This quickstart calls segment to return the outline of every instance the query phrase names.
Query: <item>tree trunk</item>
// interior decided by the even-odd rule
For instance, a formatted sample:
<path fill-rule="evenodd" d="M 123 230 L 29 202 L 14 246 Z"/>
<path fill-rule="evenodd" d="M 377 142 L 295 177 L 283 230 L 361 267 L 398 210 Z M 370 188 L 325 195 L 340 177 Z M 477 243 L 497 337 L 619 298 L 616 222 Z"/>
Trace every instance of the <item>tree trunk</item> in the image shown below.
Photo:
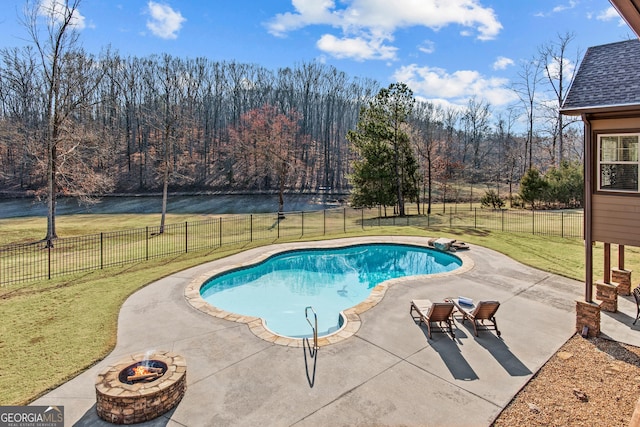
<path fill-rule="evenodd" d="M 162 205 L 162 209 L 160 227 L 159 233 L 161 234 L 164 233 L 165 220 L 166 214 L 168 194 L 168 182 L 169 180 L 168 165 L 165 165 L 165 169 L 163 179 L 163 188 Z"/>

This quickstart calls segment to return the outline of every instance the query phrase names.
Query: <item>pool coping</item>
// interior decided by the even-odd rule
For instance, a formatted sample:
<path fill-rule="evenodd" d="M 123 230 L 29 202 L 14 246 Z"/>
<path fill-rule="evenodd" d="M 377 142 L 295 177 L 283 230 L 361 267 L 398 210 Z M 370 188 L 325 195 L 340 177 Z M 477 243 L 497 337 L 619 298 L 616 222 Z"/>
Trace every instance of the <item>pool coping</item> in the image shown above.
<path fill-rule="evenodd" d="M 200 293 L 201 288 L 207 280 L 214 276 L 233 269 L 249 267 L 260 263 L 277 254 L 303 249 L 322 249 L 337 248 L 368 244 L 385 243 L 404 244 L 422 247 L 436 251 L 440 250 L 428 245 L 429 238 L 421 238 L 417 241 L 415 236 L 409 236 L 405 239 L 400 236 L 393 236 L 393 242 L 390 242 L 389 237 L 379 236 L 373 239 L 349 238 L 330 241 L 313 241 L 297 243 L 293 246 L 286 244 L 275 244 L 263 247 L 264 251 L 251 261 L 237 262 L 209 270 L 192 280 L 185 288 L 184 297 L 191 306 L 200 311 L 213 317 L 235 322 L 247 324 L 251 332 L 257 337 L 271 343 L 289 347 L 301 347 L 308 346 L 308 339 L 287 337 L 271 331 L 264 323 L 263 319 L 258 317 L 241 315 L 223 310 L 210 304 L 203 299 Z M 456 252 L 445 252 L 460 259 L 462 263 L 460 267 L 452 271 L 425 275 L 414 275 L 388 280 L 379 284 L 372 289 L 370 294 L 365 300 L 354 306 L 342 311 L 344 322 L 341 328 L 331 334 L 318 338 L 317 346 L 322 347 L 343 341 L 351 337 L 360 329 L 361 323 L 360 315 L 374 307 L 382 300 L 388 288 L 403 282 L 419 280 L 426 280 L 465 273 L 474 267 L 474 260 L 457 250 Z M 230 262 L 238 254 L 228 256 Z"/>

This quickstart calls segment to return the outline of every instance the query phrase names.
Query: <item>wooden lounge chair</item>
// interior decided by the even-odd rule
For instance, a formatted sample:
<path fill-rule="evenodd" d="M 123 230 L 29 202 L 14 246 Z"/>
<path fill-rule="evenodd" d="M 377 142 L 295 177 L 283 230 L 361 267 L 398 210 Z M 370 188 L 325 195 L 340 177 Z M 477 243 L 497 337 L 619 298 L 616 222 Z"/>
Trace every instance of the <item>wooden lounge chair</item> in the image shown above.
<path fill-rule="evenodd" d="M 428 331 L 428 337 L 432 338 L 431 322 L 435 322 L 439 323 L 440 331 L 446 333 L 444 326 L 447 327 L 452 337 L 455 337 L 452 327 L 452 314 L 454 307 L 453 303 L 449 302 L 432 302 L 427 299 L 424 300 L 411 300 L 410 313 L 414 321 L 419 319 L 419 324 L 423 322 L 427 325 Z"/>
<path fill-rule="evenodd" d="M 483 326 L 488 330 L 495 330 L 498 336 L 502 335 L 498 328 L 495 318 L 495 314 L 501 304 L 497 301 L 480 301 L 474 306 L 468 307 L 457 303 L 456 306 L 462 315 L 462 324 L 467 319 L 471 320 L 474 330 L 475 336 L 478 337 L 478 326 Z M 483 322 L 487 321 L 492 323 L 488 325 Z"/>

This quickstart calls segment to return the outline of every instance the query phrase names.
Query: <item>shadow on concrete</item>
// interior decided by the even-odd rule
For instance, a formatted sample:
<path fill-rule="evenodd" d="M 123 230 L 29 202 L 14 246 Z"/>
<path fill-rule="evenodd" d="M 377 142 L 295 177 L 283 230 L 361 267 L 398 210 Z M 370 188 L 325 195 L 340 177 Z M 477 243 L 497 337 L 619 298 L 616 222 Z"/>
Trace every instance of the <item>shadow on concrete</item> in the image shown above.
<path fill-rule="evenodd" d="M 487 350 L 505 370 L 510 376 L 527 376 L 532 374 L 532 371 L 525 365 L 510 350 L 502 338 L 496 336 L 493 332 L 487 331 L 479 331 L 479 336 L 475 337 L 475 341 Z M 470 326 L 471 330 L 474 327 Z"/>
<path fill-rule="evenodd" d="M 421 328 L 425 336 L 431 346 L 438 354 L 454 378 L 458 380 L 467 381 L 472 381 L 480 379 L 473 369 L 462 355 L 459 347 L 456 341 L 459 334 L 463 332 L 459 330 L 455 330 L 456 340 L 452 339 L 448 333 L 440 334 L 441 333 L 434 334 L 432 339 L 428 339 L 428 332 L 425 327 Z"/>
<path fill-rule="evenodd" d="M 619 310 L 615 312 L 611 312 L 603 310 L 601 310 L 601 315 L 603 314 L 615 320 L 622 325 L 625 325 L 629 327 L 629 329 L 640 331 L 640 320 L 637 321 L 635 325 L 633 323 L 636 318 L 625 313 Z"/>
<path fill-rule="evenodd" d="M 115 425 L 106 421 L 105 421 L 98 416 L 96 409 L 96 403 L 72 426 L 77 427 L 112 427 Z M 165 427 L 168 425 L 171 418 L 177 407 L 177 406 L 171 410 L 160 416 L 150 421 L 135 424 L 135 426 L 146 427 Z"/>
<path fill-rule="evenodd" d="M 303 339 L 303 348 L 305 364 L 305 368 L 307 380 L 310 388 L 313 388 L 315 381 L 315 377 L 317 364 L 318 348 L 314 348 L 308 338 Z M 312 359 L 313 361 L 312 371 L 310 373 L 309 359 Z M 308 350 L 309 355 L 306 354 Z"/>

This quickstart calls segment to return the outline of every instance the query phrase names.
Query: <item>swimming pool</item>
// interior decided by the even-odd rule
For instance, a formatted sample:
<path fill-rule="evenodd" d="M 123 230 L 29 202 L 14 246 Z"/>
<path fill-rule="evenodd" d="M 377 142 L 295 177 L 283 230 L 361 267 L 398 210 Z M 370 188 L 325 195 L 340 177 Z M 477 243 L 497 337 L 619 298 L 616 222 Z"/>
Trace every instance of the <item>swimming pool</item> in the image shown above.
<path fill-rule="evenodd" d="M 341 328 L 343 321 L 341 312 L 364 301 L 376 285 L 391 279 L 409 276 L 441 273 L 455 270 L 462 265 L 461 259 L 451 254 L 423 247 L 405 244 L 373 243 L 333 248 L 301 249 L 279 253 L 251 266 L 235 269 L 215 275 L 204 282 L 200 289 L 200 296 L 209 304 L 231 313 L 262 318 L 267 328 L 278 335 L 295 338 L 311 337 L 312 330 L 305 317 L 305 307 L 312 306 L 318 317 L 318 336 L 330 335 Z"/>

